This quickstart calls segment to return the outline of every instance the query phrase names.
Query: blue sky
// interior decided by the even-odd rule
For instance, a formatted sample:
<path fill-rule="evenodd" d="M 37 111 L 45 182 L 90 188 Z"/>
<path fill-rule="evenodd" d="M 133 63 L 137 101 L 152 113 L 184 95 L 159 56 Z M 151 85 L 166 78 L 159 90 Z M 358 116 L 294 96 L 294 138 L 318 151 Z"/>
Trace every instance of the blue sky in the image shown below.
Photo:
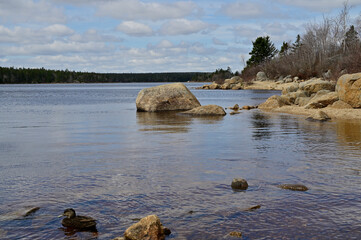
<path fill-rule="evenodd" d="M 173 72 L 196 71 L 213 71 L 218 68 L 231 67 L 233 71 L 243 70 L 243 60 L 247 60 L 252 47 L 252 42 L 259 36 L 269 35 L 274 43 L 279 48 L 283 41 L 294 41 L 297 34 L 302 34 L 307 23 L 320 21 L 323 16 L 336 16 L 342 7 L 344 0 L 273 0 L 211 1 L 119 0 L 0 0 L 0 66 L 33 68 L 62 69 L 97 72 Z M 349 0 L 348 2 L 352 7 L 350 14 L 350 25 L 361 13 L 361 0 Z"/>

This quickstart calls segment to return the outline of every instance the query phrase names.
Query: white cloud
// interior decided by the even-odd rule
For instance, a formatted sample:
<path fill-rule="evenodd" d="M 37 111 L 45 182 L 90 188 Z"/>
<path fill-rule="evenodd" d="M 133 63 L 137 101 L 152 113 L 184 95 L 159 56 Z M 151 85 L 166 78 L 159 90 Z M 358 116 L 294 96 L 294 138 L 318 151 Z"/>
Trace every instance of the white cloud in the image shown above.
<path fill-rule="evenodd" d="M 265 6 L 257 3 L 251 2 L 233 2 L 235 3 L 223 4 L 220 11 L 220 12 L 224 14 L 229 17 L 236 19 L 245 18 L 255 18 L 261 17 L 265 14 L 264 11 Z"/>
<path fill-rule="evenodd" d="M 8 1 L 4 0 L 0 0 L 0 18 L 2 23 L 8 22 L 17 23 L 25 23 L 29 22 L 31 23 L 35 22 L 42 23 L 64 23 L 66 19 L 62 9 L 50 4 L 48 1 L 42 0 L 38 1 L 30 0 L 10 0 Z"/>
<path fill-rule="evenodd" d="M 182 1 L 170 3 L 145 2 L 137 0 L 120 0 L 118 1 L 112 1 L 100 2 L 98 5 L 98 15 L 112 17 L 117 19 L 130 20 L 154 20 L 152 21 L 168 19 L 180 18 L 191 15 L 199 9 L 195 3 L 189 1 L 187 2 L 182 2 Z"/>
<path fill-rule="evenodd" d="M 279 2 L 287 5 L 292 6 L 300 7 L 315 11 L 327 12 L 328 11 L 335 8 L 340 8 L 344 4 L 345 0 L 331 0 L 333 1 L 327 0 L 316 0 L 318 1 L 312 0 L 276 0 Z M 360 5 L 361 1 L 359 0 L 348 0 L 348 4 L 351 5 Z"/>
<path fill-rule="evenodd" d="M 154 34 L 152 28 L 145 24 L 137 22 L 131 21 L 124 21 L 118 25 L 116 29 L 128 35 L 133 36 L 150 36 Z"/>
<path fill-rule="evenodd" d="M 42 28 L 35 28 L 37 29 L 21 27 L 17 26 L 12 29 L 0 25 L 0 43 L 20 44 L 37 43 L 46 43 L 50 42 L 59 37 L 61 38 L 66 37 L 71 35 L 75 32 L 66 26 L 64 25 L 57 24 Z"/>
<path fill-rule="evenodd" d="M 121 42 L 124 40 L 121 38 L 113 35 L 107 34 L 103 34 L 94 29 L 88 29 L 88 30 L 81 34 L 74 34 L 68 38 L 72 41 L 84 43 L 85 42 Z"/>
<path fill-rule="evenodd" d="M 55 41 L 47 44 L 30 44 L 22 46 L 16 46 L 6 47 L 0 48 L 0 52 L 6 56 L 20 56 L 43 55 L 50 55 L 63 54 L 82 53 L 95 52 L 100 53 L 111 49 L 107 49 L 106 45 L 103 43 L 87 42 L 89 43 L 69 42 L 59 41 Z"/>
<path fill-rule="evenodd" d="M 222 46 L 229 45 L 220 39 L 215 37 L 214 37 L 212 40 L 213 44 Z"/>
<path fill-rule="evenodd" d="M 200 32 L 205 32 L 210 30 L 216 26 L 212 25 L 199 20 L 176 19 L 174 19 L 174 20 L 170 20 L 164 23 L 159 30 L 160 34 L 165 35 L 187 35 Z"/>

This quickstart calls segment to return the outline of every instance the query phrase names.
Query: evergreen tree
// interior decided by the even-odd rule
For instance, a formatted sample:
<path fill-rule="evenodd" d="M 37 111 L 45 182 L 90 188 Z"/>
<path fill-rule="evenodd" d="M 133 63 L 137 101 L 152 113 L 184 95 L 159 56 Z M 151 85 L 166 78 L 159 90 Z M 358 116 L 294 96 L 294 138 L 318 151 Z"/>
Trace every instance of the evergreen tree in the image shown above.
<path fill-rule="evenodd" d="M 295 53 L 301 46 L 302 45 L 301 40 L 301 36 L 298 34 L 294 43 L 293 42 L 291 49 L 292 47 L 292 53 Z"/>
<path fill-rule="evenodd" d="M 344 43 L 345 45 L 345 49 L 347 50 L 351 50 L 355 48 L 356 46 L 360 44 L 360 40 L 358 36 L 358 32 L 355 30 L 354 25 L 351 25 L 349 30 L 346 32 L 345 37 Z"/>
<path fill-rule="evenodd" d="M 280 50 L 279 55 L 282 56 L 288 55 L 290 48 L 289 44 L 287 42 L 283 42 L 283 43 Z"/>
<path fill-rule="evenodd" d="M 271 59 L 276 55 L 277 51 L 277 50 L 274 45 L 270 40 L 269 36 L 265 36 L 267 37 L 259 37 L 253 42 L 253 48 L 251 52 L 249 53 L 251 57 L 247 62 L 247 66 L 256 65 L 261 63 L 267 60 Z"/>

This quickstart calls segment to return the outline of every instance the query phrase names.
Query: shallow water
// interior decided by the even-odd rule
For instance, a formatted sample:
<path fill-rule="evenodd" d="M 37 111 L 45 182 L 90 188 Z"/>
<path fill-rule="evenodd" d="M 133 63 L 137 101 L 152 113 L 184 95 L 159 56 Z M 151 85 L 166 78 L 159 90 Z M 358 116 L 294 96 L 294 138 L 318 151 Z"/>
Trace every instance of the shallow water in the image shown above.
<path fill-rule="evenodd" d="M 111 239 L 121 235 L 136 219 L 151 214 L 157 214 L 164 225 L 173 231 L 168 239 L 227 239 L 228 232 L 237 231 L 243 232 L 243 239 L 361 239 L 361 121 L 342 121 L 322 123 L 308 122 L 301 116 L 268 113 L 258 110 L 244 111 L 240 114 L 213 118 L 195 118 L 170 113 L 164 114 L 136 113 L 135 98 L 142 88 L 158 84 L 138 84 L 20 85 L 0 85 L 0 239 Z M 260 104 L 268 97 L 279 92 L 254 90 L 228 91 L 195 90 L 200 84 L 188 83 L 189 87 L 203 105 L 216 104 L 224 107 Z M 80 215 L 90 215 L 98 220 L 98 233 L 74 232 L 62 228 L 58 216 L 68 207 L 74 208 Z M 250 186 L 247 191 L 235 192 L 230 189 L 230 183 L 234 177 L 246 178 Z M 300 183 L 310 187 L 308 192 L 296 192 L 276 188 L 280 183 Z M 39 211 L 27 217 L 21 216 L 26 209 L 39 206 Z M 260 209 L 253 211 L 243 211 L 257 204 L 261 205 Z"/>

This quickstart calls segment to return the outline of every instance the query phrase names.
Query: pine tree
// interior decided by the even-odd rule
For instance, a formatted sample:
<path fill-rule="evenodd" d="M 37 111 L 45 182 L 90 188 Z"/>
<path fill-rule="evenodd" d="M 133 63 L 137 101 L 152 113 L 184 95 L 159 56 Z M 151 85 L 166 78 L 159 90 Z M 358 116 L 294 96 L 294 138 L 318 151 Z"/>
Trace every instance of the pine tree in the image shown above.
<path fill-rule="evenodd" d="M 345 48 L 343 48 L 347 51 L 349 51 L 353 49 L 358 45 L 360 44 L 360 40 L 358 36 L 358 34 L 353 25 L 351 25 L 349 30 L 347 31 L 345 35 L 345 41 L 344 39 Z"/>
<path fill-rule="evenodd" d="M 251 52 L 249 53 L 251 57 L 247 62 L 247 66 L 256 65 L 268 60 L 272 59 L 276 54 L 277 50 L 274 45 L 270 40 L 270 39 L 269 35 L 265 37 L 259 37 L 253 42 L 253 48 Z"/>
<path fill-rule="evenodd" d="M 289 44 L 287 42 L 283 42 L 283 43 L 280 50 L 279 55 L 282 56 L 288 55 L 290 48 Z"/>

